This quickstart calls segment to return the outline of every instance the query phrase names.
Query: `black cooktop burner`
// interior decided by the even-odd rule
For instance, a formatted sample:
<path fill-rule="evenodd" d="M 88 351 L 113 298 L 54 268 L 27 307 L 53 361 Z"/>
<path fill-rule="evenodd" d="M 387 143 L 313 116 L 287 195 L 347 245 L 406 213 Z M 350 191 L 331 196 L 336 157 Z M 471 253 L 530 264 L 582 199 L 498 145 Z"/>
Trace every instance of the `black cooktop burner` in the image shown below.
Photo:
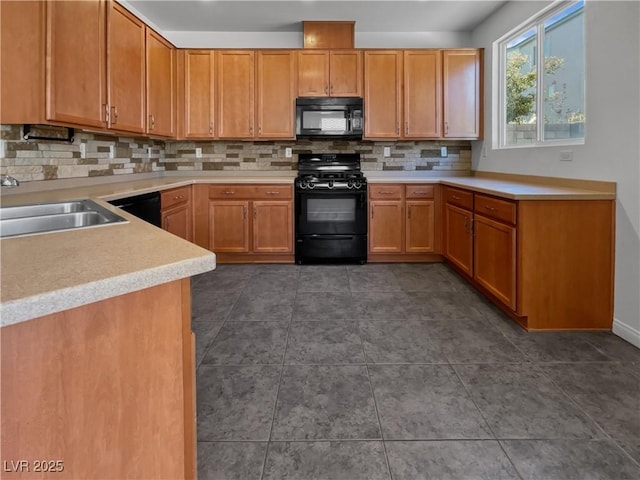
<path fill-rule="evenodd" d="M 296 181 L 296 189 L 307 190 L 315 189 L 344 190 L 366 190 L 366 180 L 360 169 L 360 154 L 355 153 L 347 154 L 299 154 L 298 163 L 298 177 Z"/>

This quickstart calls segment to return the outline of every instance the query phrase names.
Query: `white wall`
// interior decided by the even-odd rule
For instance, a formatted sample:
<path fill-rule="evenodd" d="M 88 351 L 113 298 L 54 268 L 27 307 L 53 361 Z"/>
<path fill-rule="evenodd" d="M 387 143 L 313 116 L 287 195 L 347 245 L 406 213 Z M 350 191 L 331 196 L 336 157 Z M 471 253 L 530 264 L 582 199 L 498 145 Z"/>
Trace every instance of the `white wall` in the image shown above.
<path fill-rule="evenodd" d="M 162 31 L 163 35 L 176 46 L 182 48 L 303 48 L 303 31 L 295 32 L 202 32 L 180 31 Z M 355 32 L 355 48 L 448 48 L 467 47 L 470 42 L 470 34 L 465 32 Z"/>
<path fill-rule="evenodd" d="M 540 10 L 551 2 L 509 2 L 471 33 L 472 46 L 485 47 L 485 141 L 473 142 L 473 170 L 614 181 L 617 185 L 614 332 L 640 347 L 640 87 L 640 2 L 598 1 L 587 0 L 585 9 L 586 53 L 586 108 L 585 145 L 566 147 L 547 147 L 495 150 L 491 148 L 493 129 L 492 43 L 513 28 Z M 573 162 L 559 162 L 559 150 L 573 150 Z"/>

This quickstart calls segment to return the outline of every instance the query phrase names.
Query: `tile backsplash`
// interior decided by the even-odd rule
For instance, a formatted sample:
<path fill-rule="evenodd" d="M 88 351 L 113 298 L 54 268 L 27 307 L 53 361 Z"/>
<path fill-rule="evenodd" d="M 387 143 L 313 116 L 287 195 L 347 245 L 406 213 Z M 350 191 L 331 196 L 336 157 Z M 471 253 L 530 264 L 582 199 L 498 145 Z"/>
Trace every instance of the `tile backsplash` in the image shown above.
<path fill-rule="evenodd" d="M 471 145 L 469 141 L 326 141 L 204 141 L 162 141 L 132 136 L 117 136 L 77 130 L 73 143 L 53 140 L 23 140 L 21 125 L 0 125 L 0 173 L 11 175 L 21 181 L 30 181 L 168 171 L 200 171 L 295 170 L 298 153 L 361 153 L 363 170 L 413 170 L 432 171 L 434 176 L 467 173 L 471 168 Z M 291 159 L 285 156 L 286 148 L 291 148 L 293 153 Z M 441 157 L 441 146 L 447 146 L 447 156 Z M 384 147 L 390 147 L 390 156 L 384 157 Z"/>

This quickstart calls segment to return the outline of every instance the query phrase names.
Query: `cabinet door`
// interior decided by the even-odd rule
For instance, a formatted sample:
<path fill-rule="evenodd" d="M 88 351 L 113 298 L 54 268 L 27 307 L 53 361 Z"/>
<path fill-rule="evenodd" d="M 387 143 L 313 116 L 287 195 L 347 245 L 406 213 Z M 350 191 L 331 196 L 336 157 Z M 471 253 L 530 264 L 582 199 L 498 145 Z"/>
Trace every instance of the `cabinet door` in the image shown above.
<path fill-rule="evenodd" d="M 364 56 L 364 74 L 365 138 L 398 138 L 400 134 L 401 112 L 401 91 L 402 57 L 401 52 L 390 50 L 383 50 L 379 51 L 365 51 Z"/>
<path fill-rule="evenodd" d="M 167 231 L 184 239 L 191 241 L 192 237 L 191 230 L 192 230 L 191 226 L 190 205 L 184 205 L 173 209 L 162 212 L 162 228 Z"/>
<path fill-rule="evenodd" d="M 312 51 L 298 51 L 298 97 L 308 97 L 329 96 L 329 52 L 325 50 L 314 50 Z"/>
<path fill-rule="evenodd" d="M 490 219 L 484 216 L 476 214 L 474 221 L 474 230 L 475 234 L 474 245 L 474 277 L 476 281 L 488 290 L 505 304 L 515 311 L 516 305 L 516 228 Z"/>
<path fill-rule="evenodd" d="M 466 273 L 471 276 L 473 265 L 473 238 L 471 234 L 473 213 L 450 204 L 446 204 L 445 211 L 445 235 L 444 256 Z"/>
<path fill-rule="evenodd" d="M 218 134 L 220 138 L 254 138 L 254 132 L 254 52 L 250 50 L 243 50 L 239 51 L 221 51 L 217 52 L 216 64 L 217 72 L 216 78 L 217 82 L 218 116 Z"/>
<path fill-rule="evenodd" d="M 170 137 L 175 135 L 175 48 L 151 29 L 147 28 L 147 134 Z"/>
<path fill-rule="evenodd" d="M 110 2 L 108 25 L 108 61 L 107 70 L 108 80 L 109 128 L 129 132 L 144 133 L 145 125 L 145 27 L 144 23 L 131 14 L 116 2 Z"/>
<path fill-rule="evenodd" d="M 293 253 L 293 233 L 292 228 L 293 224 L 292 201 L 261 201 L 257 200 L 253 202 L 253 253 Z"/>
<path fill-rule="evenodd" d="M 46 6 L 43 1 L 0 1 L 0 124 L 42 123 L 45 117 L 45 92 L 42 87 L 45 83 L 45 22 Z"/>
<path fill-rule="evenodd" d="M 481 115 L 482 95 L 480 87 L 481 83 L 482 59 L 481 50 L 443 50 L 443 93 L 444 115 L 444 137 L 463 138 L 478 138 L 482 136 Z"/>
<path fill-rule="evenodd" d="M 209 249 L 215 253 L 231 252 L 240 253 L 244 253 L 249 252 L 249 222 L 248 217 L 249 205 L 249 201 L 209 201 Z"/>
<path fill-rule="evenodd" d="M 404 52 L 404 129 L 403 134 L 404 138 L 437 138 L 441 137 L 442 128 L 441 105 L 442 101 L 441 86 L 441 52 L 437 50 L 413 50 Z"/>
<path fill-rule="evenodd" d="M 203 50 L 187 50 L 184 55 L 184 94 L 185 138 L 214 138 L 215 87 L 215 51 Z"/>
<path fill-rule="evenodd" d="M 332 97 L 362 97 L 362 79 L 363 75 L 362 68 L 362 51 L 345 51 L 337 50 L 330 52 L 329 73 L 329 92 Z"/>
<path fill-rule="evenodd" d="M 47 1 L 46 90 L 46 116 L 47 120 L 102 128 L 106 127 L 106 34 L 106 3 L 101 0 L 89 1 Z"/>
<path fill-rule="evenodd" d="M 403 249 L 402 227 L 403 217 L 402 207 L 403 203 L 401 200 L 377 200 L 369 202 L 370 217 L 369 226 L 369 253 L 402 253 Z"/>
<path fill-rule="evenodd" d="M 435 208 L 433 200 L 406 200 L 406 217 L 405 252 L 410 253 L 425 253 L 434 251 Z"/>
<path fill-rule="evenodd" d="M 258 83 L 257 88 L 258 103 L 257 110 L 258 138 L 294 138 L 295 80 L 295 52 L 286 51 L 262 51 L 258 53 L 257 60 Z"/>

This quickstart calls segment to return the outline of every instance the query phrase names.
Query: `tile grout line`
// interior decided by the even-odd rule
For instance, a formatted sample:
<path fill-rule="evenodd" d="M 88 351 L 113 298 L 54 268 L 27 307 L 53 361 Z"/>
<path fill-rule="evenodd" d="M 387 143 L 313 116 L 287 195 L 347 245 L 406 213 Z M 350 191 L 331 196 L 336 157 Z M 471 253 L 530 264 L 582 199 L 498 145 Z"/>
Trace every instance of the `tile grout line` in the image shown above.
<path fill-rule="evenodd" d="M 358 334 L 365 364 L 366 371 L 373 402 L 380 431 L 380 436 L 384 454 L 387 471 L 390 480 L 393 480 L 393 476 L 391 472 L 390 464 L 384 436 L 383 429 L 373 387 L 369 366 L 367 363 L 366 351 L 364 345 L 362 337 L 362 333 L 360 327 L 360 321 L 357 321 Z"/>
<path fill-rule="evenodd" d="M 520 479 L 525 479 L 521 473 L 516 466 L 514 462 L 508 454 L 505 449 L 502 443 L 498 437 L 475 400 L 472 395 L 469 389 L 462 379 L 460 375 L 453 364 L 448 365 L 452 369 L 458 380 L 463 387 L 469 398 L 474 405 L 489 430 L 493 436 L 493 440 L 497 442 L 501 450 L 509 462 Z"/>
<path fill-rule="evenodd" d="M 284 373 L 286 355 L 289 343 L 289 339 L 293 322 L 293 319 L 298 292 L 300 274 L 300 270 L 298 269 L 298 275 L 296 283 L 296 291 L 294 295 L 292 305 L 284 348 L 283 351 L 280 367 L 280 373 L 278 381 L 272 415 L 272 419 L 266 444 L 266 447 L 261 469 L 260 479 L 263 480 L 265 472 L 269 450 L 272 443 L 272 435 L 276 417 L 279 393 Z"/>

